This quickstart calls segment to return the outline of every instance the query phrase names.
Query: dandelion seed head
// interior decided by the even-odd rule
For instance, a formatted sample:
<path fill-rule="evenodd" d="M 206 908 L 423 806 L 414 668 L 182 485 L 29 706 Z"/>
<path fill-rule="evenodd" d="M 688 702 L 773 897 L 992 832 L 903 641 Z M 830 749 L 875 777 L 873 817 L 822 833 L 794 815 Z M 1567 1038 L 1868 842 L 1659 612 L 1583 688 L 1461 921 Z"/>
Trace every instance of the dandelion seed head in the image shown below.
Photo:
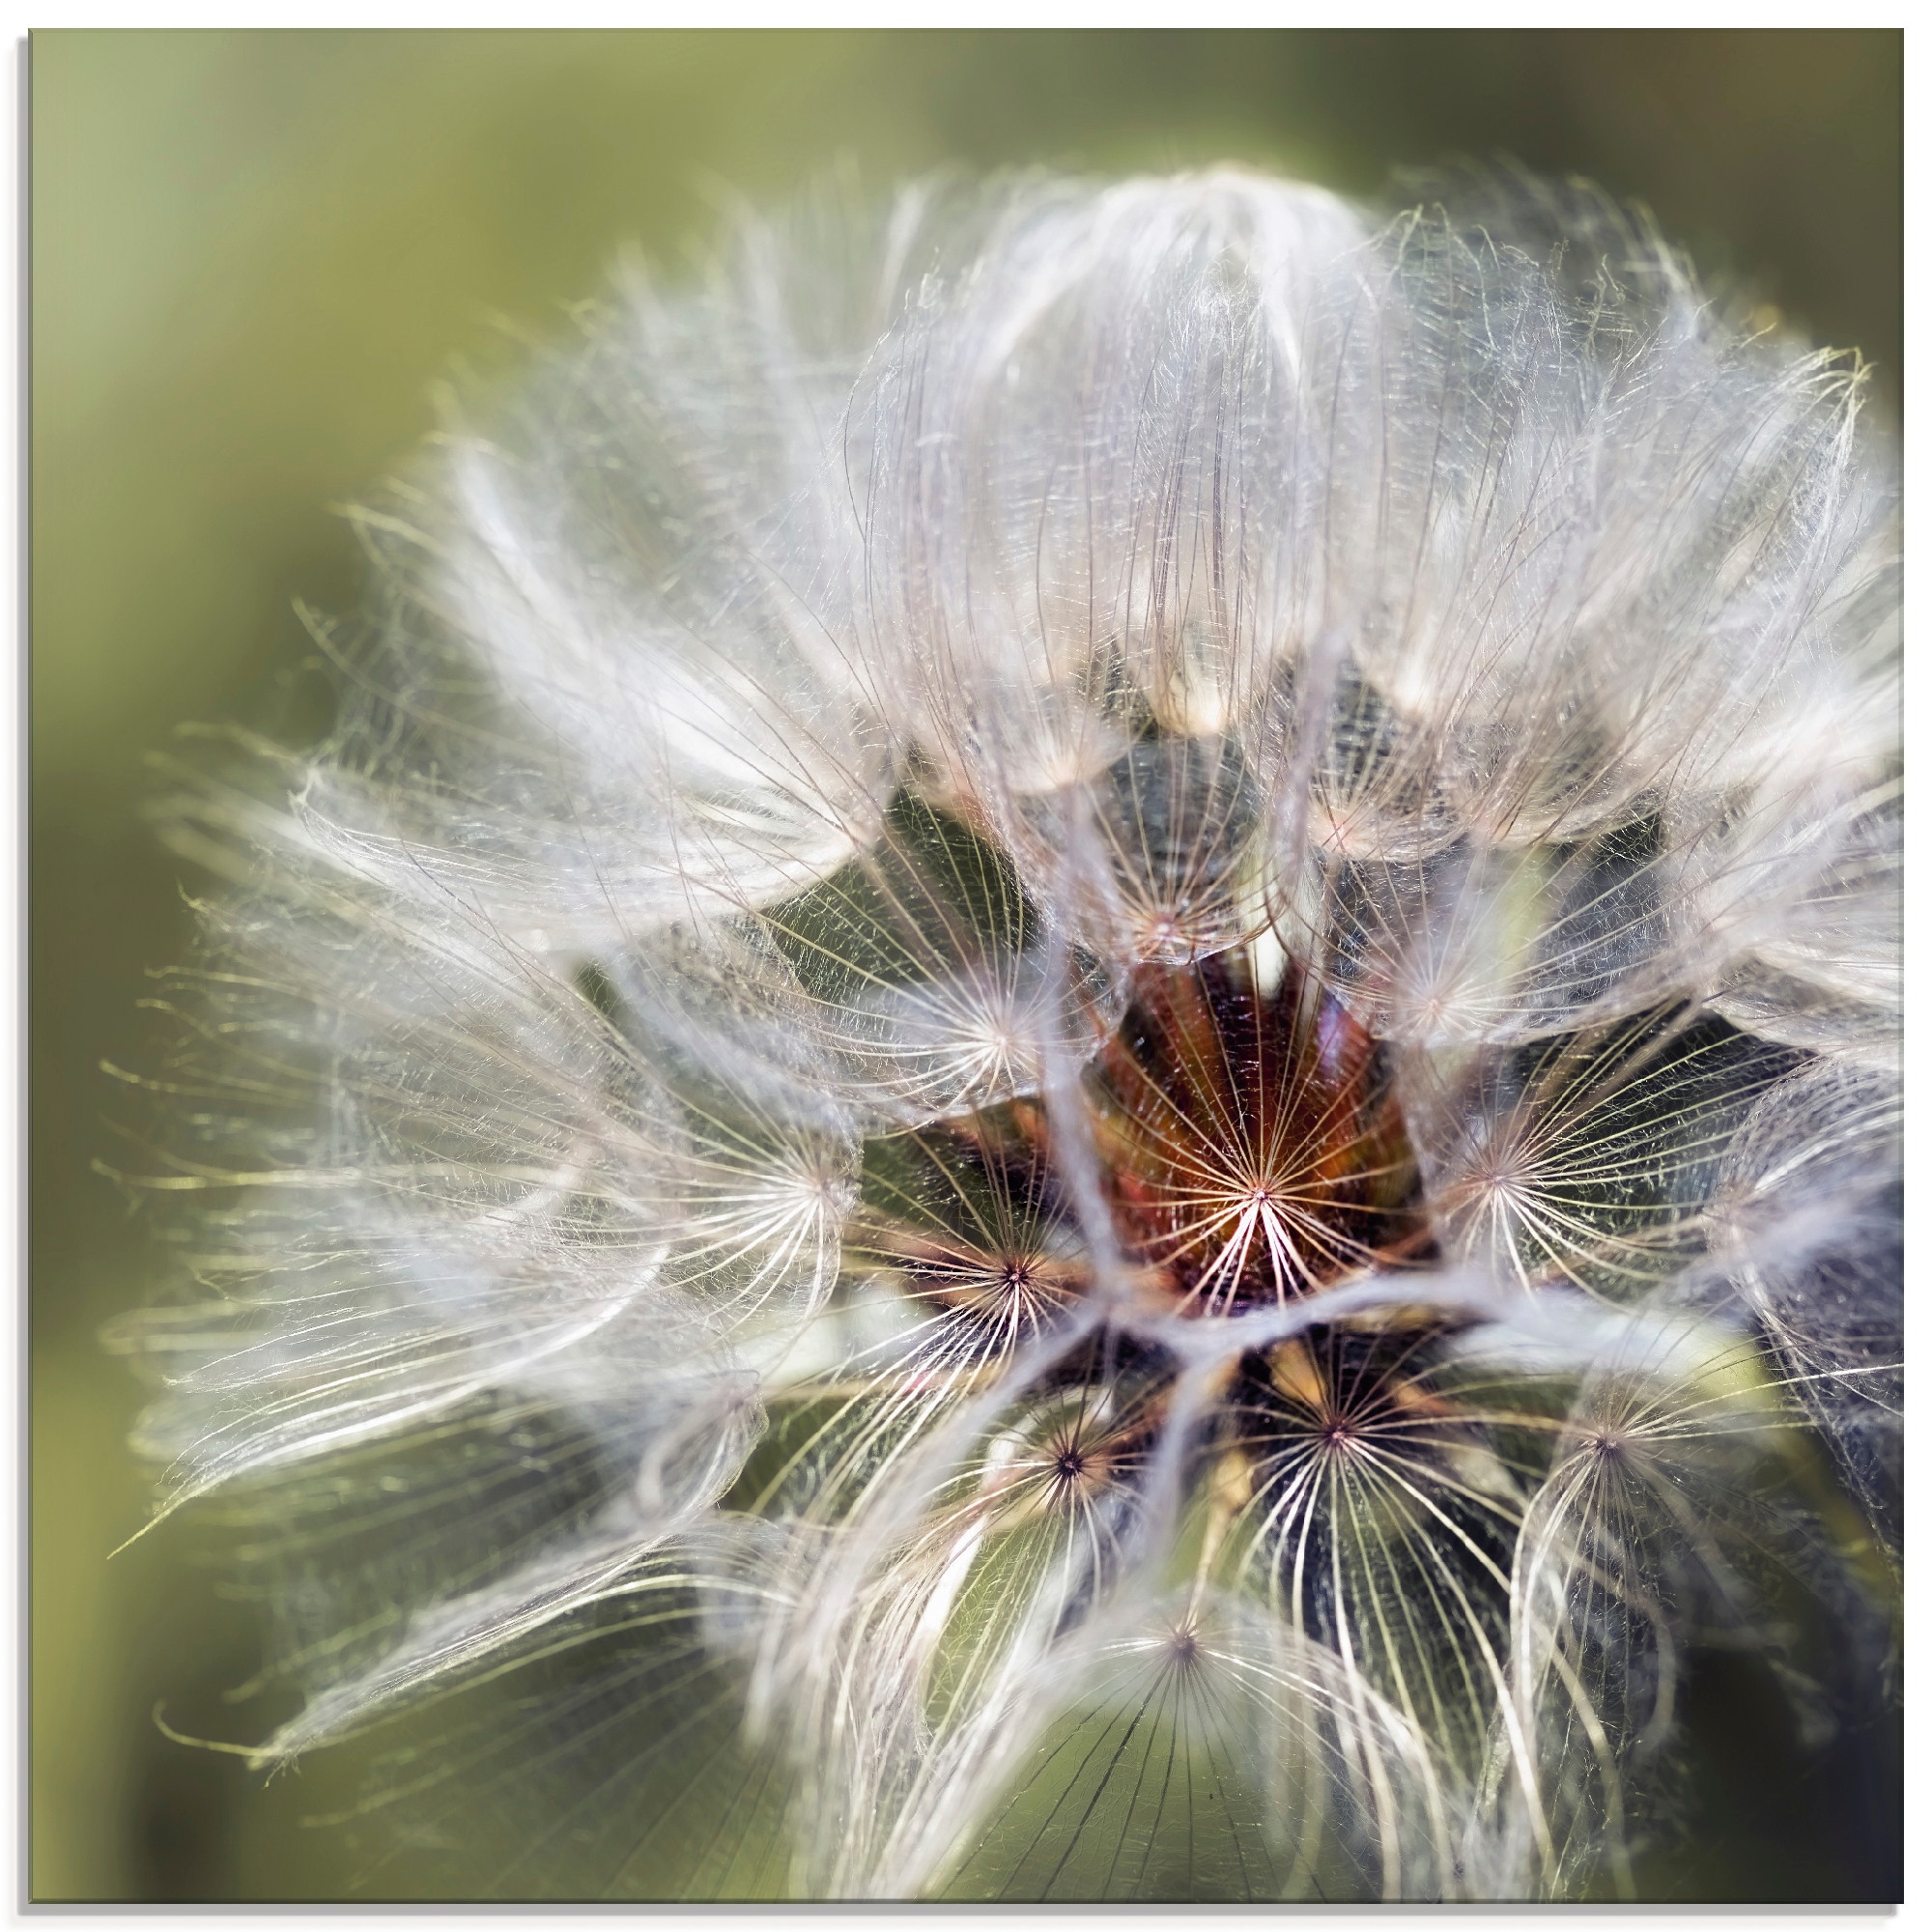
<path fill-rule="evenodd" d="M 1897 487 L 1849 361 L 1738 328 L 1646 225 L 1586 190 L 1478 185 L 1385 221 L 1315 189 L 1233 171 L 1106 185 L 1032 176 L 741 214 L 694 286 L 630 273 L 512 396 L 451 420 L 415 473 L 359 515 L 377 583 L 360 638 L 317 628 L 349 673 L 339 727 L 310 757 L 182 805 L 175 836 L 233 881 L 179 986 L 183 1081 L 211 1094 L 160 1182 L 209 1199 L 184 1293 L 123 1329 L 165 1383 L 142 1445 L 172 1465 L 166 1494 L 292 1494 L 276 1669 L 308 1702 L 262 1749 L 279 1758 L 428 1700 L 472 1709 L 505 1777 L 543 1776 L 563 1819 L 637 1791 L 618 1888 L 1026 1898 L 1565 1896 L 1623 1886 L 1694 1627 L 1776 1650 L 1772 1566 L 1817 1579 L 1833 1548 L 1790 1445 L 1814 1429 L 1875 1521 L 1896 1488 Z M 592 1886 L 534 1825 L 506 1887 Z M 1885 1589 L 1860 1571 L 1830 1612 L 1870 1635 Z M 337 1567 L 309 1548 L 350 1544 L 363 1489 L 394 1499 Z"/>

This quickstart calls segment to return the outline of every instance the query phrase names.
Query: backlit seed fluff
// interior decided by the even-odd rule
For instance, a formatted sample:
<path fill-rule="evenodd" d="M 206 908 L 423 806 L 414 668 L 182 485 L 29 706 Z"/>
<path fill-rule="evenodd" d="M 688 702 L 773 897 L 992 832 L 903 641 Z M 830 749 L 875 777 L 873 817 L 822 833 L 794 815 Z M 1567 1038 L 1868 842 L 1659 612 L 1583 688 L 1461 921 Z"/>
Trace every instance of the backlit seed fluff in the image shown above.
<path fill-rule="evenodd" d="M 1470 182 L 1391 220 L 1268 177 L 1226 172 L 1109 184 L 1033 177 L 741 216 L 695 281 L 632 272 L 508 393 L 451 405 L 421 463 L 356 514 L 377 587 L 363 627 L 315 626 L 345 675 L 330 741 L 170 801 L 175 838 L 229 877 L 171 1002 L 185 1018 L 160 1184 L 197 1195 L 181 1292 L 121 1331 L 162 1383 L 141 1433 L 170 1505 L 220 1492 L 276 1619 L 271 1683 L 298 1689 L 261 1763 L 380 1724 L 401 1861 L 464 1846 L 450 1887 L 525 1895 L 1377 1900 L 1630 1895 L 1684 1808 L 1675 1719 L 1701 1643 L 1761 1655 L 1820 1724 L 1876 1677 L 1890 1642 L 1897 1494 L 1898 532 L 1890 457 L 1861 422 L 1857 362 L 1740 328 L 1645 225 L 1581 189 Z"/>

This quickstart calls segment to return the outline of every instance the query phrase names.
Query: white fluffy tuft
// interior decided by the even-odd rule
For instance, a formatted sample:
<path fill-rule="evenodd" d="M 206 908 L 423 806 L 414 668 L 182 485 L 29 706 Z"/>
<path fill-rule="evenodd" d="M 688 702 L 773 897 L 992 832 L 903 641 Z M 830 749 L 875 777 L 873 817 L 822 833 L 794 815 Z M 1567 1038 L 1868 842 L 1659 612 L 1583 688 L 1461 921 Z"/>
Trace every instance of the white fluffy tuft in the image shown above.
<path fill-rule="evenodd" d="M 450 1785 L 482 1794 L 512 1755 L 551 1778 L 503 1861 L 509 1889 L 981 1897 L 1488 1897 L 1627 1889 L 1694 1631 L 1776 1649 L 1793 1577 L 1861 1632 L 1888 1587 L 1837 1548 L 1803 1442 L 1815 1428 L 1884 1535 L 1895 1507 L 1898 563 L 1894 473 L 1860 421 L 1857 364 L 1739 331 L 1648 230 L 1581 190 L 1508 189 L 1472 218 L 1423 208 L 1382 226 L 1319 189 L 1228 172 L 1103 185 L 1036 177 L 740 218 L 704 279 L 668 289 L 634 271 L 504 404 L 448 424 L 412 476 L 360 515 L 379 586 L 334 737 L 264 802 L 215 788 L 175 808 L 177 838 L 242 882 L 207 914 L 208 954 L 169 994 L 189 1037 L 164 1086 L 190 1136 L 153 1181 L 204 1198 L 182 1294 L 123 1327 L 166 1385 L 142 1433 L 171 1505 L 222 1488 L 279 1521 L 257 1538 L 306 1708 L 260 1747 L 278 1759 L 431 1698 L 470 1699 L 497 1739 Z"/>

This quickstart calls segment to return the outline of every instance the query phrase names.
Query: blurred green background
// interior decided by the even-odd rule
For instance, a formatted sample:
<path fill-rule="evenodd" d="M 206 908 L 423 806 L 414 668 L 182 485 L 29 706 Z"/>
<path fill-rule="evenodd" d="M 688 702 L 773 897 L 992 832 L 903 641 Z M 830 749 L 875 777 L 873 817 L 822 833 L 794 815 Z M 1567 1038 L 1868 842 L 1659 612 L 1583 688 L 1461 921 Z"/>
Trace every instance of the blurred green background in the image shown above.
<path fill-rule="evenodd" d="M 220 1695 L 250 1673 L 253 1619 L 174 1526 L 107 1560 L 144 1517 L 143 1485 L 121 1444 L 140 1395 L 95 1335 L 157 1271 L 152 1231 L 89 1166 L 115 1153 L 133 1108 L 99 1065 L 153 1065 L 158 1045 L 143 975 L 185 950 L 186 868 L 157 848 L 137 813 L 157 781 L 142 761 L 184 722 L 233 719 L 299 737 L 327 715 L 292 600 L 344 610 L 357 591 L 355 545 L 330 507 L 368 485 L 429 426 L 428 388 L 456 356 L 493 356 L 501 318 L 544 333 L 628 241 L 668 261 L 702 240 L 721 183 L 769 196 L 844 156 L 875 181 L 944 162 L 1048 161 L 1112 171 L 1239 158 L 1373 195 L 1393 167 L 1499 152 L 1643 199 L 1700 261 L 1817 337 L 1873 357 L 1881 410 L 1900 397 L 1902 37 L 1895 32 L 1474 33 L 392 33 L 384 32 L 44 32 L 32 37 L 32 1894 L 44 1900 L 330 1898 L 355 1882 L 338 1838 L 300 1821 L 342 1803 L 356 1781 L 354 1746 L 265 1789 L 239 1760 L 170 1745 L 149 1713 L 206 1736 L 258 1734 Z M 1660 1880 L 1691 1895 L 1829 1896 L 1803 1790 L 1716 1820 Z"/>

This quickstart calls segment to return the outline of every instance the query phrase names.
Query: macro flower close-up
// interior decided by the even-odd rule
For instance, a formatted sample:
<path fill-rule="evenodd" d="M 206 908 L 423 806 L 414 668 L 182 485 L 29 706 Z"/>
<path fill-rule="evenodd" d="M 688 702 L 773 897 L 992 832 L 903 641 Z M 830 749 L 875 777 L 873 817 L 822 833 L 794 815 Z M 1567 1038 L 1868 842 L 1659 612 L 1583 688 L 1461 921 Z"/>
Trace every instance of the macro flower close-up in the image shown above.
<path fill-rule="evenodd" d="M 156 1078 L 174 1125 L 154 1179 L 192 1192 L 173 1291 L 114 1334 L 158 1385 L 139 1434 L 165 1503 L 230 1510 L 278 1634 L 268 1671 L 300 1699 L 250 1750 L 272 1769 L 342 1738 L 415 1725 L 371 1805 L 417 1842 L 488 1841 L 487 1889 L 517 1895 L 1326 1901 L 1628 1898 L 1680 1803 L 1682 1711 L 1708 1650 L 1761 1659 L 1807 1723 L 1875 1709 L 1894 1639 L 1898 1491 L 1898 533 L 1892 457 L 1860 420 L 1863 373 L 1714 301 L 1645 218 L 1580 185 L 1468 171 L 1379 213 L 1289 181 L 1229 168 L 1162 178 L 934 177 L 879 196 L 833 184 L 728 219 L 700 271 L 629 269 L 512 383 L 450 392 L 420 458 L 353 511 L 374 586 L 359 620 L 309 614 L 343 707 L 319 750 L 254 744 L 184 772 L 161 810 L 174 844 L 215 869 L 197 956 L 162 985 L 181 1043 Z"/>

